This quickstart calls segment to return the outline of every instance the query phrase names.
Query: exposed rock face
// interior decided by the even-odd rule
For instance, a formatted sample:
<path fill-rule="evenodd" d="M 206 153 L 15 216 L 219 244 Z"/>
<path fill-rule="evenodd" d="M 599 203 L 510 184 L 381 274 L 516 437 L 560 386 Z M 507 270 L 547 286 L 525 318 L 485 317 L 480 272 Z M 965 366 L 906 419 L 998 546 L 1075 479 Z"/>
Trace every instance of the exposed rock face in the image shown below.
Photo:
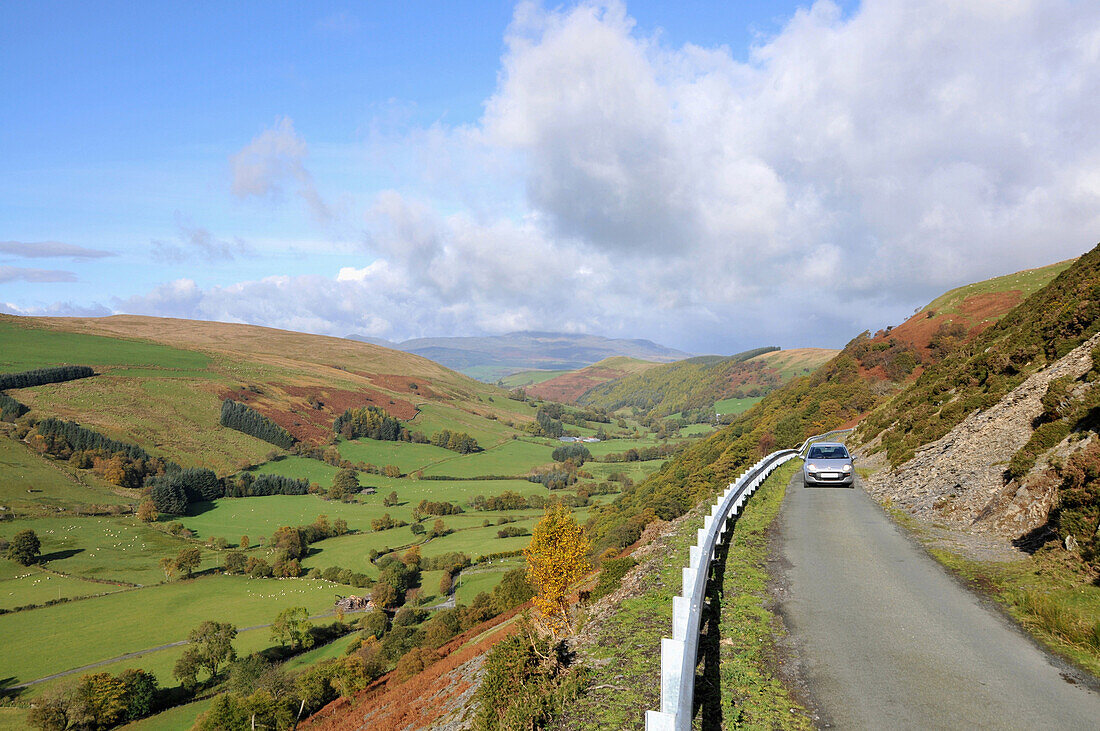
<path fill-rule="evenodd" d="M 864 481 L 865 488 L 880 501 L 888 500 L 895 506 L 925 520 L 943 523 L 955 528 L 969 528 L 1014 538 L 1045 523 L 1057 491 L 1054 481 L 1035 471 L 1021 482 L 1014 480 L 1006 482 L 1004 475 L 1008 461 L 1032 437 L 1034 420 L 1043 412 L 1041 400 L 1052 380 L 1063 376 L 1080 377 L 1092 367 L 1091 350 L 1100 343 L 1098 334 L 1044 370 L 1034 374 L 990 409 L 972 414 L 945 436 L 919 450 L 913 458 L 893 471 L 882 471 Z M 1064 454 L 1085 446 L 1088 441 L 1072 441 L 1072 437 L 1055 448 L 1054 452 Z M 1047 462 L 1041 458 L 1036 465 L 1040 470 Z"/>

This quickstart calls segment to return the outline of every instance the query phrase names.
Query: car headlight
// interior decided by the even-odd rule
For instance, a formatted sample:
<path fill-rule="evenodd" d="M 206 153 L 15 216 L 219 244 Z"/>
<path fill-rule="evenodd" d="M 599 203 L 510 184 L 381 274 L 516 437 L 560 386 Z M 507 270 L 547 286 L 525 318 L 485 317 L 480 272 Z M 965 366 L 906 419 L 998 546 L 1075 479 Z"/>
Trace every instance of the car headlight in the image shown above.
<path fill-rule="evenodd" d="M 811 463 L 807 465 L 807 469 L 810 471 L 814 471 L 814 472 L 818 471 L 818 470 L 817 466 Z"/>
<path fill-rule="evenodd" d="M 849 464 L 845 464 L 842 468 L 844 472 L 849 473 L 847 472 L 851 472 L 852 468 L 853 467 Z"/>

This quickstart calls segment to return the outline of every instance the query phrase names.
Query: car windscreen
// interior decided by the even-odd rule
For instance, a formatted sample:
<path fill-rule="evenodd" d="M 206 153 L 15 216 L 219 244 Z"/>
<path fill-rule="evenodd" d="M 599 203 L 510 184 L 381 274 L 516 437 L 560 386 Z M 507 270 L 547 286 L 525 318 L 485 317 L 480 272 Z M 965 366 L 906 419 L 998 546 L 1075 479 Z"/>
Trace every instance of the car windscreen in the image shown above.
<path fill-rule="evenodd" d="M 812 446 L 808 456 L 809 459 L 844 459 L 848 458 L 848 454 L 844 446 Z"/>

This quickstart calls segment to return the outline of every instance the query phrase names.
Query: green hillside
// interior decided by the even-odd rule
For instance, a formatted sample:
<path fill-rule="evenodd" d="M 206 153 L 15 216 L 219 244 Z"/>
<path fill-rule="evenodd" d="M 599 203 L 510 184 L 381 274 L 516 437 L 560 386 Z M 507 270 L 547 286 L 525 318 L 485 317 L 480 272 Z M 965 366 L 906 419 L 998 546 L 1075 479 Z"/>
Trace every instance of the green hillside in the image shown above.
<path fill-rule="evenodd" d="M 778 386 L 782 379 L 779 371 L 762 361 L 747 362 L 759 355 L 779 349 L 774 347 L 755 349 L 731 356 L 701 356 L 632 373 L 594 387 L 579 397 L 578 403 L 599 407 L 611 412 L 628 407 L 650 417 L 663 417 L 679 412 L 691 421 L 689 412 L 705 411 L 708 418 L 713 418 L 713 408 L 716 401 L 732 398 L 758 397 Z"/>

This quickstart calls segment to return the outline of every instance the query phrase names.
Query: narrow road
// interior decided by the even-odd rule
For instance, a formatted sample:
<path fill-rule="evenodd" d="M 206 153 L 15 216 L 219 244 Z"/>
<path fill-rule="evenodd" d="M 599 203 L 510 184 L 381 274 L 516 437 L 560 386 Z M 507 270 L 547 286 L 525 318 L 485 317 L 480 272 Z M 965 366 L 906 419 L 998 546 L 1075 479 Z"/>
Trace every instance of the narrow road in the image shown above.
<path fill-rule="evenodd" d="M 893 523 L 862 489 L 804 488 L 797 472 L 788 490 L 779 519 L 783 587 L 779 604 L 801 665 L 801 674 L 820 712 L 822 727 L 870 729 L 995 728 L 999 729 L 1096 728 L 1100 725 L 1100 697 L 1090 680 L 1045 653 L 1000 614 L 953 579 Z"/>

